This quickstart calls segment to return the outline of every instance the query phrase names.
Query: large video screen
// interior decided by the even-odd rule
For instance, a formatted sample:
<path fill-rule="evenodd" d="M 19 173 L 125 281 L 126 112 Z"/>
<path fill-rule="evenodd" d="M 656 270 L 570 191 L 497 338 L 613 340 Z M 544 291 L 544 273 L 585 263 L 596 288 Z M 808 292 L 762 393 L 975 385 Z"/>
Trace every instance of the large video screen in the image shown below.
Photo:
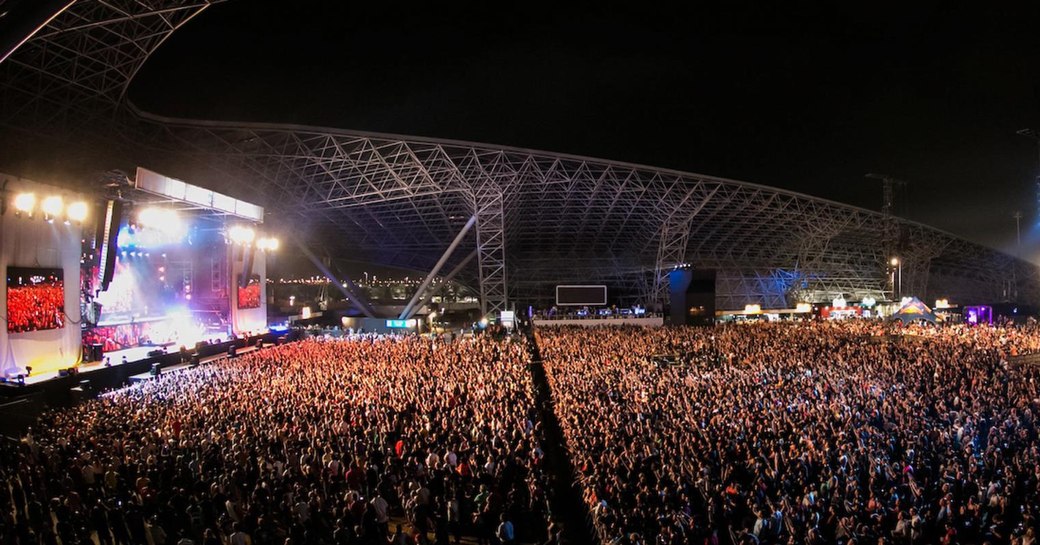
<path fill-rule="evenodd" d="M 606 305 L 607 301 L 607 290 L 606 286 L 600 285 L 558 285 L 556 288 L 556 301 L 558 306 L 599 306 Z"/>
<path fill-rule="evenodd" d="M 259 308 L 261 303 L 261 292 L 260 279 L 259 275 L 250 275 L 248 284 L 243 288 L 239 282 L 237 303 L 238 309 L 252 309 Z"/>
<path fill-rule="evenodd" d="M 169 314 L 175 309 L 183 309 L 186 305 L 181 292 L 181 270 L 173 270 L 158 253 L 153 257 L 144 255 L 144 252 L 134 252 L 128 256 L 124 250 L 117 258 L 112 281 L 107 291 L 99 293 L 95 300 L 103 307 L 99 318 L 102 325 L 165 316 Z"/>
<path fill-rule="evenodd" d="M 64 327 L 65 319 L 63 272 L 61 268 L 35 268 L 7 267 L 7 330 L 11 333 L 56 329 Z"/>

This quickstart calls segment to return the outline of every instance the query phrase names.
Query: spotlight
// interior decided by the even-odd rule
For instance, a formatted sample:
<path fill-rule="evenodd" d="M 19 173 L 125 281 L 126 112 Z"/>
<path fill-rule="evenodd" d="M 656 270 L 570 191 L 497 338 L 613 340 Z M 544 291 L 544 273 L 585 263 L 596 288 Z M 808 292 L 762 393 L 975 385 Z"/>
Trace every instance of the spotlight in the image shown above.
<path fill-rule="evenodd" d="M 233 243 L 247 245 L 252 243 L 255 238 L 255 231 L 251 228 L 241 225 L 237 225 L 230 228 L 228 232 L 229 238 Z"/>
<path fill-rule="evenodd" d="M 48 196 L 41 202 L 41 209 L 45 215 L 46 219 L 53 222 L 53 218 L 60 216 L 64 207 L 62 199 L 60 196 Z"/>
<path fill-rule="evenodd" d="M 179 236 L 185 231 L 185 227 L 180 217 L 176 211 L 170 209 L 153 207 L 149 207 L 141 210 L 138 214 L 138 223 L 144 227 L 157 230 L 168 235 Z"/>
<path fill-rule="evenodd" d="M 36 196 L 32 193 L 21 193 L 16 196 L 13 203 L 15 208 L 18 213 L 25 213 L 31 217 L 36 201 Z"/>
<path fill-rule="evenodd" d="M 80 201 L 72 203 L 67 207 L 66 214 L 68 219 L 75 222 L 82 222 L 87 218 L 88 212 L 88 206 L 86 202 Z"/>
<path fill-rule="evenodd" d="M 257 248 L 261 250 L 268 251 L 274 251 L 278 249 L 279 245 L 278 239 L 273 237 L 269 238 L 261 238 L 257 240 Z"/>

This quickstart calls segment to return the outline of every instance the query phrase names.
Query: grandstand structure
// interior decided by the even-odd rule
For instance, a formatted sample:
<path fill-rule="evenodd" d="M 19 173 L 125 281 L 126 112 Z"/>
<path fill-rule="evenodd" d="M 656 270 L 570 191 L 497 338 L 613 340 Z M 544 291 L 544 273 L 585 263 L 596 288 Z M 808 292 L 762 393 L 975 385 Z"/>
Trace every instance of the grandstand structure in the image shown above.
<path fill-rule="evenodd" d="M 439 262 L 479 290 L 484 310 L 489 316 L 514 305 L 550 303 L 555 284 L 607 284 L 619 299 L 651 305 L 664 303 L 667 272 L 682 265 L 717 270 L 717 308 L 738 309 L 749 303 L 768 308 L 791 308 L 798 302 L 830 302 L 832 298 L 891 300 L 894 296 L 893 256 L 899 259 L 902 293 L 966 303 L 1040 300 L 1037 270 L 1032 264 L 931 227 L 862 208 L 746 182 L 611 161 L 493 145 L 306 126 L 171 119 L 138 110 L 126 96 L 137 71 L 171 34 L 203 13 L 217 0 L 13 0 L 13 12 L 31 5 L 39 19 L 0 62 L 0 142 L 6 151 L 1 168 L 44 179 L 91 183 L 103 172 L 142 166 L 263 205 L 271 221 L 299 235 L 299 243 L 331 254 L 427 272 Z M 460 251 L 444 253 L 464 230 Z M 41 5 L 52 7 L 45 17 L 38 14 Z"/>

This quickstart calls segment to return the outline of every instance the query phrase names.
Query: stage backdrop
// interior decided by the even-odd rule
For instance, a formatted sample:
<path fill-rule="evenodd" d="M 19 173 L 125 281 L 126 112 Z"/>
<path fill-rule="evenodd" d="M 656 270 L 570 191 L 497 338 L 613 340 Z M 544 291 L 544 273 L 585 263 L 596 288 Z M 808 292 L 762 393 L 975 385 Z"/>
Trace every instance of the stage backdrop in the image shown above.
<path fill-rule="evenodd" d="M 10 377 L 24 372 L 25 366 L 31 366 L 33 374 L 51 372 L 77 364 L 81 357 L 80 300 L 80 278 L 81 226 L 65 224 L 60 220 L 48 224 L 38 210 L 32 219 L 16 216 L 12 201 L 15 195 L 24 192 L 34 192 L 37 198 L 37 210 L 41 200 L 49 195 L 61 195 L 66 205 L 84 197 L 58 188 L 0 174 L 0 180 L 9 180 L 3 198 L 7 200 L 0 231 L 0 310 L 5 322 L 0 328 L 0 375 Z M 64 307 L 63 327 L 55 329 L 9 333 L 7 325 L 7 273 L 9 267 L 44 268 L 63 269 Z"/>
<path fill-rule="evenodd" d="M 231 283 L 230 296 L 230 310 L 234 332 L 237 334 L 265 332 L 267 328 L 266 255 L 262 252 L 254 249 L 253 262 L 251 276 L 257 276 L 259 292 L 259 305 L 252 308 L 253 304 L 244 304 L 240 305 L 238 283 L 243 270 L 244 248 L 238 245 L 228 245 L 230 262 L 232 265 L 229 279 Z"/>

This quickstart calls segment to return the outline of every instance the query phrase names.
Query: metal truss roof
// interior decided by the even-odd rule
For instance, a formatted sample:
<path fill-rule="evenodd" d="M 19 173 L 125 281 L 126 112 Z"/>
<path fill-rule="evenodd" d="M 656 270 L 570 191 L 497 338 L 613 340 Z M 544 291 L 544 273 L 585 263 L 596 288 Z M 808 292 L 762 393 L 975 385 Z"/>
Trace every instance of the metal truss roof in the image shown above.
<path fill-rule="evenodd" d="M 479 286 L 488 311 L 502 310 L 510 301 L 547 302 L 556 283 L 606 283 L 630 299 L 650 303 L 662 300 L 664 273 L 681 264 L 718 269 L 718 307 L 739 308 L 748 303 L 787 308 L 797 301 L 828 301 L 833 297 L 887 299 L 893 294 L 889 258 L 901 259 L 903 293 L 967 302 L 1004 300 L 1017 289 L 1024 300 L 1037 301 L 1039 293 L 1036 267 L 930 227 L 835 202 L 750 183 L 610 161 L 481 144 L 301 126 L 174 120 L 137 111 L 126 99 L 126 88 L 145 59 L 171 34 L 212 2 L 164 0 L 114 1 L 81 0 L 53 20 L 0 67 L 0 125 L 65 139 L 65 146 L 88 137 L 113 143 L 105 151 L 121 165 L 140 165 L 263 205 L 288 228 L 308 233 L 311 244 L 327 246 L 333 253 L 422 270 L 429 269 L 472 214 L 478 217 L 473 244 L 479 255 L 467 274 Z"/>

